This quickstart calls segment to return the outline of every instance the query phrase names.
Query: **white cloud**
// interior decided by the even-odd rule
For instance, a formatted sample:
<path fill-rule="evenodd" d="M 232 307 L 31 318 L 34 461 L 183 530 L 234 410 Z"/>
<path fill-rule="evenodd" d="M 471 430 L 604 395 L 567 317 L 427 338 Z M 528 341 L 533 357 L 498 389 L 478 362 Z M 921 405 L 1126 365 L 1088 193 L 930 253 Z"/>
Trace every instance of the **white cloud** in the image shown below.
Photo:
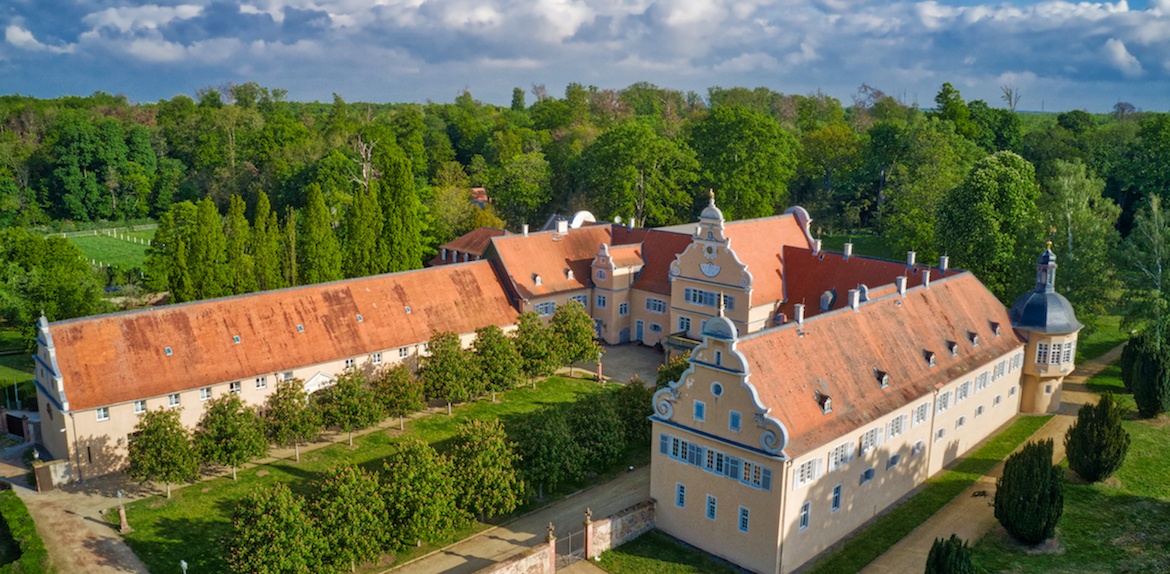
<path fill-rule="evenodd" d="M 1140 76 L 1143 71 L 1141 64 L 1138 59 L 1129 52 L 1124 42 L 1115 38 L 1109 38 L 1103 47 L 1103 52 L 1111 64 L 1123 74 L 1128 77 L 1133 77 Z"/>
<path fill-rule="evenodd" d="M 714 70 L 722 72 L 745 72 L 763 70 L 775 70 L 779 68 L 779 62 L 771 55 L 765 53 L 755 52 L 757 53 L 743 54 L 731 59 L 723 61 L 714 66 Z"/>
<path fill-rule="evenodd" d="M 41 42 L 36 39 L 32 32 L 15 24 L 6 27 L 5 32 L 5 40 L 10 44 L 17 48 L 28 51 L 37 52 L 48 52 L 58 54 L 65 54 L 73 52 L 74 45 L 56 46 L 48 45 Z"/>
<path fill-rule="evenodd" d="M 140 29 L 156 29 L 160 26 L 178 19 L 190 19 L 202 13 L 202 7 L 190 4 L 185 4 L 172 7 L 153 5 L 147 5 L 136 7 L 128 7 L 110 8 L 89 14 L 82 18 L 82 22 L 96 29 L 107 27 L 123 32 L 128 32 Z"/>

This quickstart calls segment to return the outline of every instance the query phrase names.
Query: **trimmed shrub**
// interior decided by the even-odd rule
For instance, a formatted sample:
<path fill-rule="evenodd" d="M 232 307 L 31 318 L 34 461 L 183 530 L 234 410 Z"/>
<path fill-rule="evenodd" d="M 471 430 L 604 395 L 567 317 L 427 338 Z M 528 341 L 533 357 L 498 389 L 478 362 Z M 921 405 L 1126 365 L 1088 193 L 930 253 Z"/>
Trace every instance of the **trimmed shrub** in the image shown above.
<path fill-rule="evenodd" d="M 1068 429 L 1065 439 L 1066 450 L 1070 468 L 1087 481 L 1096 482 L 1108 477 L 1122 466 L 1130 444 L 1130 436 L 1124 429 L 1121 422 L 1123 410 L 1118 404 L 1111 393 L 1105 393 L 1095 405 L 1083 405 L 1078 414 L 1077 421 Z"/>
<path fill-rule="evenodd" d="M 1054 442 L 1050 439 L 1038 442 L 1030 442 L 1005 462 L 1003 474 L 998 480 L 994 503 L 996 518 L 1013 537 L 1026 544 L 1033 545 L 1041 543 L 1054 535 L 1056 525 L 1063 512 L 1063 486 L 1060 467 L 1052 464 Z"/>
<path fill-rule="evenodd" d="M 47 550 L 24 503 L 15 492 L 9 490 L 0 493 L 0 511 L 9 533 L 19 548 L 20 554 L 18 561 L 0 567 L 0 574 L 33 574 L 54 572 L 49 564 Z"/>
<path fill-rule="evenodd" d="M 971 556 L 971 550 L 966 541 L 954 534 L 948 539 L 936 538 L 929 553 L 924 574 L 975 574 L 975 570 Z"/>
<path fill-rule="evenodd" d="M 1133 394 L 1138 410 L 1142 417 L 1151 418 L 1170 409 L 1170 344 L 1160 340 L 1154 334 L 1147 332 L 1132 338 L 1123 352 L 1121 363 L 1122 379 L 1125 386 Z"/>

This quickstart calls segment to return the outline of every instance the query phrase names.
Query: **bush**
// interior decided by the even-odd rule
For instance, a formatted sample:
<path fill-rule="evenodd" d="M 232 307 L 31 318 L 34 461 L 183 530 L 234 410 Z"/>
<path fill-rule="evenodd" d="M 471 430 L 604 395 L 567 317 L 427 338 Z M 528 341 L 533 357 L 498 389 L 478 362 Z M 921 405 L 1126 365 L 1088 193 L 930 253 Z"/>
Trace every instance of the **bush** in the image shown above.
<path fill-rule="evenodd" d="M 1087 481 L 1096 482 L 1108 477 L 1122 466 L 1130 444 L 1130 436 L 1122 426 L 1121 419 L 1123 410 L 1114 399 L 1112 394 L 1107 392 L 1101 397 L 1096 405 L 1083 405 L 1078 414 L 1077 421 L 1068 429 L 1065 439 L 1066 450 L 1070 468 Z"/>
<path fill-rule="evenodd" d="M 975 574 L 975 569 L 972 562 L 970 548 L 965 541 L 953 534 L 949 539 L 936 538 L 929 553 L 924 574 Z"/>
<path fill-rule="evenodd" d="M 1167 411 L 1170 406 L 1170 345 L 1151 332 L 1146 332 L 1132 338 L 1123 352 L 1121 363 L 1123 385 L 1132 392 L 1139 412 L 1144 418 L 1151 418 Z"/>
<path fill-rule="evenodd" d="M 0 492 L 0 511 L 8 531 L 20 550 L 20 555 L 17 561 L 0 567 L 0 574 L 28 574 L 53 572 L 49 564 L 47 550 L 24 503 L 12 490 Z"/>
<path fill-rule="evenodd" d="M 1050 439 L 1038 442 L 1030 442 L 1005 462 L 1003 474 L 998 480 L 994 503 L 996 518 L 1015 539 L 1030 545 L 1036 545 L 1052 537 L 1057 523 L 1063 512 L 1063 486 L 1060 467 L 1052 464 L 1053 454 L 1053 441 Z"/>

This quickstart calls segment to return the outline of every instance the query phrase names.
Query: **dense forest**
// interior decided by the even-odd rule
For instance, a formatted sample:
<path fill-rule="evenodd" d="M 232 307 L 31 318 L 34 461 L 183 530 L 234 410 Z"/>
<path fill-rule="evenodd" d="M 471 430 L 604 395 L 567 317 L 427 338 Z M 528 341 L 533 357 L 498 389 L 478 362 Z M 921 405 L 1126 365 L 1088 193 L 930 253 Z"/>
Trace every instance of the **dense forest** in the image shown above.
<path fill-rule="evenodd" d="M 158 221 L 144 269 L 117 278 L 183 301 L 420 267 L 443 242 L 482 225 L 517 229 L 523 223 L 541 224 L 550 213 L 589 209 L 601 219 L 634 218 L 640 225 L 659 226 L 692 221 L 711 189 L 728 219 L 768 216 L 798 204 L 812 212 L 816 233 L 877 234 L 897 250 L 915 250 L 923 262 L 948 253 L 954 266 L 972 270 L 1006 303 L 1031 286 L 1033 261 L 1047 239 L 1060 258 L 1060 286 L 1086 320 L 1125 301 L 1135 322 L 1162 315 L 1170 263 L 1170 237 L 1160 203 L 1170 195 L 1170 114 L 1140 112 L 1122 102 L 1110 113 L 1025 114 L 1014 112 L 1011 90 L 1005 89 L 1004 108 L 965 99 L 951 84 L 942 84 L 931 110 L 917 109 L 864 84 L 847 104 L 823 94 L 791 95 L 764 89 L 710 87 L 705 96 L 640 83 L 618 90 L 571 84 L 559 98 L 540 85 L 515 89 L 510 107 L 483 104 L 466 91 L 451 103 L 401 104 L 290 102 L 283 91 L 250 83 L 209 88 L 155 103 L 134 103 L 105 93 L 45 100 L 14 95 L 0 98 L 0 317 L 9 326 L 26 327 L 42 311 L 53 320 L 105 310 L 100 291 L 110 272 L 98 276 L 64 238 L 43 236 L 106 222 Z M 471 187 L 485 187 L 492 200 L 485 209 L 471 203 Z"/>

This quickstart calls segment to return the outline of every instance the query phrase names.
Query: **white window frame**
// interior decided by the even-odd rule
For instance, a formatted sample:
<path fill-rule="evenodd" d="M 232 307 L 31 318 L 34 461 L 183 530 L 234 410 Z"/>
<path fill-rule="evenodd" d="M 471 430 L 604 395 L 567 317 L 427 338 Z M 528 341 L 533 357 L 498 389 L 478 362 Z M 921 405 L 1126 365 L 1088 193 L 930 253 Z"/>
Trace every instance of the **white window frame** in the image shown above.
<path fill-rule="evenodd" d="M 675 502 L 676 506 L 681 508 L 685 508 L 686 502 L 686 488 L 685 484 L 676 482 Z"/>
<path fill-rule="evenodd" d="M 931 402 L 928 401 L 917 406 L 914 411 L 912 426 L 913 428 L 929 420 Z"/>
<path fill-rule="evenodd" d="M 168 395 L 168 407 L 176 407 L 181 406 L 181 397 L 180 393 L 173 393 Z"/>
<path fill-rule="evenodd" d="M 690 317 L 680 315 L 678 318 L 678 331 L 686 333 L 690 331 L 691 325 L 691 321 Z"/>
<path fill-rule="evenodd" d="M 134 403 L 134 414 L 141 414 L 147 410 L 147 404 L 146 400 L 135 400 Z"/>
<path fill-rule="evenodd" d="M 602 309 L 607 307 L 607 296 L 603 294 L 597 294 L 595 298 L 595 304 L 596 308 Z"/>
<path fill-rule="evenodd" d="M 382 352 L 376 352 L 371 354 L 370 358 L 373 365 L 380 365 L 382 362 Z"/>
<path fill-rule="evenodd" d="M 853 460 L 855 453 L 855 443 L 851 441 L 839 445 L 830 451 L 828 458 L 828 471 L 832 472 L 842 467 Z"/>
<path fill-rule="evenodd" d="M 1036 364 L 1041 365 L 1045 365 L 1049 364 L 1049 343 L 1037 343 L 1036 352 Z"/>
<path fill-rule="evenodd" d="M 545 301 L 534 305 L 532 309 L 536 312 L 538 316 L 545 317 L 553 315 L 556 309 L 556 301 Z"/>
<path fill-rule="evenodd" d="M 712 520 L 716 520 L 717 512 L 717 500 L 715 496 L 708 494 L 706 497 L 706 509 L 705 514 L 708 519 Z"/>
<path fill-rule="evenodd" d="M 747 508 L 741 505 L 739 508 L 739 514 L 737 524 L 738 530 L 745 533 L 749 532 L 750 524 L 750 509 Z"/>
<path fill-rule="evenodd" d="M 645 302 L 646 309 L 652 313 L 661 314 L 666 313 L 667 307 L 666 301 L 661 299 L 648 297 Z"/>
<path fill-rule="evenodd" d="M 802 505 L 800 510 L 798 526 L 799 530 L 802 531 L 806 530 L 809 526 L 811 518 L 811 501 L 805 501 Z"/>
<path fill-rule="evenodd" d="M 649 331 L 653 333 L 661 333 L 663 330 L 661 325 L 657 323 L 649 323 Z"/>
<path fill-rule="evenodd" d="M 619 316 L 629 316 L 629 302 L 624 302 L 619 304 Z"/>
<path fill-rule="evenodd" d="M 818 457 L 804 462 L 798 466 L 794 472 L 794 488 L 798 489 L 808 485 L 816 481 L 819 476 L 820 460 Z"/>
<path fill-rule="evenodd" d="M 200 401 L 206 401 L 212 399 L 212 391 L 211 387 L 204 387 L 200 389 Z"/>
<path fill-rule="evenodd" d="M 347 358 L 346 360 L 345 358 L 344 368 L 347 369 L 351 369 L 355 368 L 356 362 L 353 358 Z M 259 380 L 258 383 L 259 385 Z"/>
<path fill-rule="evenodd" d="M 409 355 L 409 348 L 407 347 L 400 347 L 399 350 L 399 358 L 402 359 L 407 358 Z"/>
<path fill-rule="evenodd" d="M 229 384 L 229 389 L 231 393 L 236 394 L 240 394 L 242 391 L 242 381 L 234 381 Z"/>
<path fill-rule="evenodd" d="M 588 309 L 588 296 L 583 294 L 571 296 L 566 299 L 570 302 L 577 302 L 587 309 Z"/>
<path fill-rule="evenodd" d="M 965 381 L 958 386 L 955 392 L 955 403 L 956 405 L 961 403 L 970 397 L 971 391 L 973 385 L 971 381 Z"/>
<path fill-rule="evenodd" d="M 937 401 L 937 411 L 935 412 L 941 413 L 945 411 L 950 408 L 950 398 L 951 392 L 949 391 L 939 393 Z"/>
<path fill-rule="evenodd" d="M 99 422 L 106 421 L 110 420 L 110 416 L 109 407 L 98 407 L 96 410 L 96 420 Z"/>
<path fill-rule="evenodd" d="M 255 378 L 255 389 L 267 389 L 267 376 L 263 375 Z M 347 359 L 347 365 L 352 366 L 353 359 Z"/>
<path fill-rule="evenodd" d="M 831 512 L 836 512 L 840 509 L 843 491 L 843 484 L 837 484 L 833 489 L 831 495 Z"/>
<path fill-rule="evenodd" d="M 874 449 L 882 443 L 884 431 L 884 426 L 879 426 L 871 429 L 862 434 L 861 440 L 860 453 L 862 456 Z"/>

